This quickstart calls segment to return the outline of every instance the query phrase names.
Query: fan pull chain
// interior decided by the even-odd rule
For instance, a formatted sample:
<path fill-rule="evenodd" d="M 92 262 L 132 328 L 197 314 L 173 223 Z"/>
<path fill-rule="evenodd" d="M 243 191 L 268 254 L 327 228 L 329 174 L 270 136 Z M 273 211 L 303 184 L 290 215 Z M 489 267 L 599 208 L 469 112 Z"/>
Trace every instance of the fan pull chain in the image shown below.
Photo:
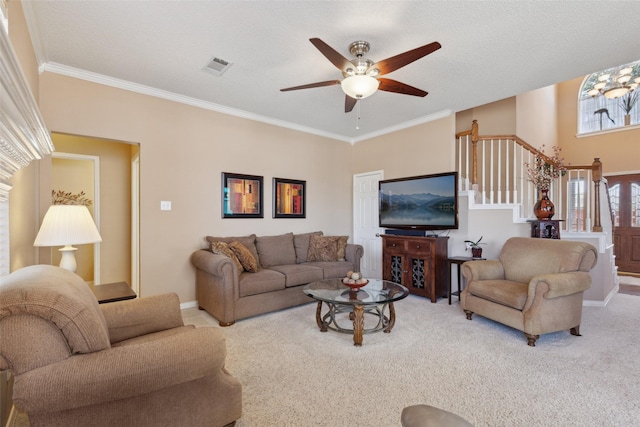
<path fill-rule="evenodd" d="M 360 110 L 360 105 L 361 101 L 358 101 L 357 104 L 356 129 L 359 130 Z"/>

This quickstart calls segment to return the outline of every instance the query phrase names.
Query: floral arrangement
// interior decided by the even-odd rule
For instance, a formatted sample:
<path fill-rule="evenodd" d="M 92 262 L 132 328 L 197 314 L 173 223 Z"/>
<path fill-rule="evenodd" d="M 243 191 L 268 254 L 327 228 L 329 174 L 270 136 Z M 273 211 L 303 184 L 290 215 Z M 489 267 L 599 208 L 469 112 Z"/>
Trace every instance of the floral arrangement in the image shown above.
<path fill-rule="evenodd" d="M 90 206 L 93 202 L 87 198 L 84 190 L 77 194 L 60 190 L 52 190 L 52 205 L 79 205 Z"/>
<path fill-rule="evenodd" d="M 524 163 L 529 181 L 539 190 L 549 190 L 553 180 L 562 176 L 566 173 L 566 167 L 564 164 L 564 158 L 560 156 L 561 148 L 554 146 L 552 148 L 553 153 L 551 157 L 546 156 L 544 153 L 545 146 L 544 144 L 540 147 L 540 151 L 536 154 L 533 163 Z"/>

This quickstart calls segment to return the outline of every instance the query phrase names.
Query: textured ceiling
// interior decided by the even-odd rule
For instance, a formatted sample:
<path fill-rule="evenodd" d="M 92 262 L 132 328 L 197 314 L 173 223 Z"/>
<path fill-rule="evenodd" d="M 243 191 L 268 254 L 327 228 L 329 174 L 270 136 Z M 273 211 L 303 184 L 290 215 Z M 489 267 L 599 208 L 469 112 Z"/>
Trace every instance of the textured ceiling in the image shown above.
<path fill-rule="evenodd" d="M 22 2 L 41 70 L 61 73 L 182 101 L 220 111 L 348 141 L 356 141 L 438 117 L 640 59 L 637 19 L 620 20 L 621 16 L 640 16 L 639 1 L 175 1 L 85 1 L 36 1 Z M 379 91 L 361 102 L 359 129 L 355 128 L 358 108 L 344 114 L 344 96 L 339 85 L 281 93 L 280 88 L 342 78 L 341 74 L 308 40 L 316 36 L 350 59 L 349 43 L 364 39 L 372 45 L 367 57 L 375 62 L 436 40 L 443 48 L 386 76 L 430 92 L 423 98 Z M 220 77 L 201 71 L 214 55 L 234 64 Z"/>

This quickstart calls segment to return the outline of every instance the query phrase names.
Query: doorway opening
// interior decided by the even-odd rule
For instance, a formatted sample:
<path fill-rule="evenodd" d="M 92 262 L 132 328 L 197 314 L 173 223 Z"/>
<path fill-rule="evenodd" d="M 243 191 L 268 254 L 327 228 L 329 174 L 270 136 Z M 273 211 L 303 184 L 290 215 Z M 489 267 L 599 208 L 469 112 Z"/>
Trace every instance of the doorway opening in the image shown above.
<path fill-rule="evenodd" d="M 57 151 L 52 162 L 51 187 L 47 190 L 85 191 L 93 185 L 93 215 L 103 240 L 97 246 L 99 251 L 93 255 L 95 268 L 94 281 L 96 285 L 105 283 L 126 282 L 139 294 L 139 178 L 140 144 L 92 137 L 73 135 L 53 132 L 51 136 Z M 68 176 L 69 172 L 58 168 L 56 164 L 61 153 L 67 159 L 94 159 L 95 171 L 94 183 L 89 183 L 87 178 L 73 178 Z M 56 188 L 61 182 L 68 186 L 75 185 L 74 189 Z"/>

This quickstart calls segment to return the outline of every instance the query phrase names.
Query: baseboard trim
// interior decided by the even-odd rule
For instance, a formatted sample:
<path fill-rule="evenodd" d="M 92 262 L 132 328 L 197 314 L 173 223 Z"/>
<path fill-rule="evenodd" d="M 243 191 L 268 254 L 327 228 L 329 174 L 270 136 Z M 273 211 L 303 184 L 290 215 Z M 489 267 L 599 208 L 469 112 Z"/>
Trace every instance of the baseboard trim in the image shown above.
<path fill-rule="evenodd" d="M 189 308 L 197 307 L 198 305 L 197 300 L 192 301 L 183 303 L 180 304 L 180 309 L 183 310 Z"/>

